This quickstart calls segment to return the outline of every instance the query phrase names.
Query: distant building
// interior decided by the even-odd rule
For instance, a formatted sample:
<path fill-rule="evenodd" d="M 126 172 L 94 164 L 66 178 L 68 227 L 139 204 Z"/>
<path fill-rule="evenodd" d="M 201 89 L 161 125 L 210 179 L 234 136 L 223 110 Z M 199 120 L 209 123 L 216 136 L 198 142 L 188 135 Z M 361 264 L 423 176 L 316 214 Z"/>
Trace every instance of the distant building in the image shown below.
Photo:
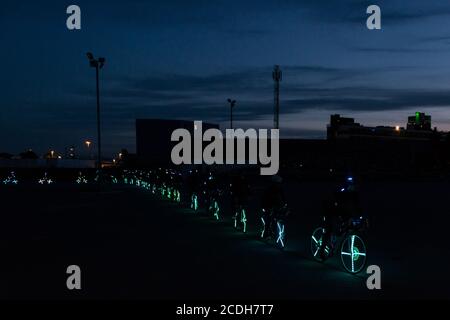
<path fill-rule="evenodd" d="M 171 141 L 171 136 L 173 131 L 180 128 L 190 131 L 192 138 L 194 133 L 194 121 L 157 119 L 136 119 L 136 149 L 138 161 L 141 164 L 160 164 L 162 165 L 171 163 L 170 157 L 172 148 L 177 143 Z M 203 132 L 211 128 L 215 128 L 219 129 L 219 125 L 202 122 L 202 128 Z"/>
<path fill-rule="evenodd" d="M 358 131 L 363 128 L 359 123 L 355 123 L 355 120 L 352 118 L 341 117 L 338 113 L 330 116 L 330 123 L 327 127 L 327 139 L 334 139 L 346 133 L 350 133 Z"/>
<path fill-rule="evenodd" d="M 416 112 L 414 116 L 412 116 L 408 117 L 407 130 L 432 130 L 431 127 L 431 116 L 427 115 L 424 113 Z"/>
<path fill-rule="evenodd" d="M 384 140 L 389 139 L 427 140 L 434 139 L 441 139 L 444 134 L 431 129 L 431 116 L 427 115 L 423 113 L 417 112 L 415 116 L 408 117 L 408 121 L 406 129 L 403 127 L 397 126 L 393 127 L 387 126 L 382 126 L 368 127 L 355 122 L 353 118 L 348 118 L 342 117 L 338 114 L 332 115 L 330 117 L 330 122 L 327 128 L 327 140 L 344 139 L 360 140 L 375 139 L 380 139 Z"/>
<path fill-rule="evenodd" d="M 394 127 L 385 126 L 367 127 L 355 122 L 353 118 L 348 118 L 342 117 L 338 114 L 330 115 L 330 123 L 327 127 L 327 137 L 329 140 L 349 138 L 358 138 L 356 137 L 365 138 L 386 138 L 390 137 L 397 138 L 404 132 L 404 128 L 398 127 L 400 126 Z"/>

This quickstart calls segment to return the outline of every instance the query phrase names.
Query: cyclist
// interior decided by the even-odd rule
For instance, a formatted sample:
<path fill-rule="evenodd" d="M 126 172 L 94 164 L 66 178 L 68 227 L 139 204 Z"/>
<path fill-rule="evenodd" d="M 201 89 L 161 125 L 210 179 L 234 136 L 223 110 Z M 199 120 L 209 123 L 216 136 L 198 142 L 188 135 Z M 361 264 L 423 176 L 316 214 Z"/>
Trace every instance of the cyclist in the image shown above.
<path fill-rule="evenodd" d="M 281 218 L 285 219 L 289 213 L 287 209 L 286 204 L 285 195 L 283 191 L 282 184 L 283 181 L 281 177 L 277 175 L 273 175 L 271 179 L 271 183 L 270 184 L 263 193 L 262 198 L 261 205 L 263 212 L 263 218 L 266 224 L 265 230 L 270 230 L 274 218 L 280 219 Z M 265 233 L 265 237 L 269 235 L 269 233 Z"/>
<path fill-rule="evenodd" d="M 339 187 L 334 193 L 332 200 L 326 203 L 324 218 L 324 223 L 323 244 L 320 250 L 320 256 L 325 259 L 327 255 L 326 249 L 328 244 L 332 245 L 331 236 L 334 234 L 339 235 L 346 230 L 343 230 L 350 225 L 354 217 L 360 217 L 362 211 L 359 198 L 359 192 L 354 180 L 353 177 L 347 177 L 343 186 Z M 332 248 L 328 248 L 329 251 Z"/>
<path fill-rule="evenodd" d="M 247 204 L 250 191 L 250 188 L 246 178 L 244 174 L 238 174 L 234 176 L 233 177 L 231 185 L 231 191 L 235 207 L 241 206 L 245 206 Z"/>
<path fill-rule="evenodd" d="M 237 175 L 233 176 L 231 186 L 231 191 L 233 202 L 233 208 L 234 216 L 233 215 L 234 222 L 234 226 L 237 227 L 239 221 L 243 224 L 243 231 L 246 232 L 247 220 L 246 207 L 248 202 L 248 198 L 250 193 L 250 187 L 244 173 L 239 171 Z"/>
<path fill-rule="evenodd" d="M 191 208 L 192 208 L 196 210 L 198 205 L 198 198 L 200 194 L 201 190 L 201 174 L 198 169 L 194 169 L 189 172 L 189 174 L 187 178 L 187 183 L 188 193 L 190 198 L 190 202 Z M 195 202 L 195 207 L 194 205 Z"/>

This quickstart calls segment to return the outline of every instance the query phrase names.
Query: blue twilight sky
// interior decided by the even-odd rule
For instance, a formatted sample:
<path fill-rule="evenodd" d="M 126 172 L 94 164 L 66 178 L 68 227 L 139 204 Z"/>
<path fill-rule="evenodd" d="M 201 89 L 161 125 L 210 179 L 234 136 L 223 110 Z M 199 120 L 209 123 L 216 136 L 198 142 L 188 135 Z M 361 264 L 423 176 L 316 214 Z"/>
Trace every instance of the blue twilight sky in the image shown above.
<path fill-rule="evenodd" d="M 424 111 L 432 115 L 434 127 L 450 131 L 450 1 L 428 0 L 388 1 L 328 0 L 180 0 L 150 1 L 137 0 L 121 1 L 7 1 L 0 2 L 0 32 L 2 69 L 0 73 L 1 100 L 0 105 L 0 152 L 17 153 L 30 147 L 41 154 L 51 148 L 61 151 L 70 144 L 81 148 L 85 139 L 95 140 L 96 127 L 94 70 L 89 68 L 85 53 L 89 51 L 106 58 L 106 65 L 101 75 L 105 155 L 110 155 L 124 146 L 134 151 L 134 119 L 158 117 L 211 121 L 226 126 L 228 119 L 227 97 L 236 98 L 235 124 L 242 127 L 268 127 L 272 126 L 273 90 L 271 75 L 273 64 L 280 64 L 283 71 L 281 94 L 281 135 L 287 137 L 324 137 L 330 113 L 341 113 L 367 125 L 405 125 L 407 116 L 416 111 Z M 371 4 L 380 5 L 382 12 L 382 31 L 369 31 L 366 27 L 366 7 Z M 66 8 L 71 4 L 80 5 L 82 13 L 82 31 L 69 31 L 66 27 Z"/>

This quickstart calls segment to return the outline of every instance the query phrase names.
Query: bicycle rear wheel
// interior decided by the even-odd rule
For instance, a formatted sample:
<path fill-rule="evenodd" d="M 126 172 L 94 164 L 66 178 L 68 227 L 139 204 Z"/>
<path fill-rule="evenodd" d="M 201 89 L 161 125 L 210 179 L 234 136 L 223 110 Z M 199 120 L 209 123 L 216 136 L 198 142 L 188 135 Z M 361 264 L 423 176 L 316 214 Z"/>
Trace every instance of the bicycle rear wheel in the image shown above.
<path fill-rule="evenodd" d="M 331 252 L 331 248 L 327 245 L 323 243 L 324 234 L 325 232 L 323 228 L 319 227 L 314 230 L 311 237 L 311 252 L 315 260 L 322 262 L 327 259 L 330 255 Z M 326 245 L 325 249 L 323 246 Z"/>
<path fill-rule="evenodd" d="M 261 215 L 260 220 L 261 222 L 259 235 L 259 239 L 264 240 L 266 236 L 266 222 L 263 215 L 262 217 Z"/>
<path fill-rule="evenodd" d="M 218 220 L 220 219 L 219 215 L 220 211 L 220 208 L 218 202 L 215 200 L 213 200 L 212 207 L 212 212 L 215 219 Z"/>
<path fill-rule="evenodd" d="M 364 242 L 361 237 L 355 234 L 349 234 L 343 241 L 341 247 L 341 260 L 343 265 L 347 272 L 352 274 L 356 274 L 363 270 L 365 266 L 366 262 L 366 247 Z"/>
<path fill-rule="evenodd" d="M 284 221 L 278 220 L 276 224 L 276 235 L 275 233 L 276 244 L 280 249 L 284 249 L 286 245 L 286 238 L 285 225 Z"/>
<path fill-rule="evenodd" d="M 241 209 L 241 218 L 240 220 L 242 224 L 242 230 L 245 234 L 247 231 L 247 220 L 246 211 L 245 209 Z"/>
<path fill-rule="evenodd" d="M 199 210 L 198 209 L 198 199 L 196 194 L 193 194 L 191 197 L 191 209 L 193 209 L 195 211 Z"/>

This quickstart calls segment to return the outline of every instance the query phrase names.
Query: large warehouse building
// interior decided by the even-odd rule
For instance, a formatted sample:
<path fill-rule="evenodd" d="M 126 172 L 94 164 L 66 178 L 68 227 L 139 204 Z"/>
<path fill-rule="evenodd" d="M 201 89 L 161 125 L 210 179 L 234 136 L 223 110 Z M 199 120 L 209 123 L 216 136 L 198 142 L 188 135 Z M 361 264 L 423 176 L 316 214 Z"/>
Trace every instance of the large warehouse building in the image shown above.
<path fill-rule="evenodd" d="M 167 164 L 171 163 L 171 151 L 176 142 L 172 142 L 171 139 L 172 132 L 177 129 L 182 128 L 188 130 L 193 137 L 194 127 L 194 121 L 157 119 L 136 119 L 136 150 L 139 163 L 156 164 Z M 219 129 L 219 125 L 203 122 L 202 125 L 203 132 L 211 128 L 215 128 Z"/>

